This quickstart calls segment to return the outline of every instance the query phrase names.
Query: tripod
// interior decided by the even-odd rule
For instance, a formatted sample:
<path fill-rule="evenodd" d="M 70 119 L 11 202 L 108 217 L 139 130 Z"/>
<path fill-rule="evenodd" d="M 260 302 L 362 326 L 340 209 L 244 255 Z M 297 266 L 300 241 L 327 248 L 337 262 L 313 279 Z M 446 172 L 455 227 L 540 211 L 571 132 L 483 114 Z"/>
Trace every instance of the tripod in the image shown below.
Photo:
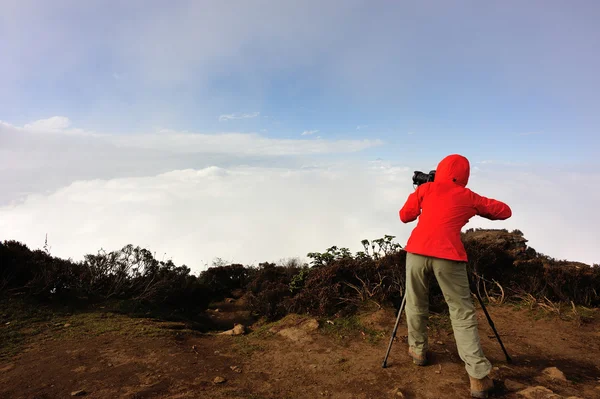
<path fill-rule="evenodd" d="M 469 282 L 472 292 L 474 292 L 485 314 L 487 319 L 490 326 L 494 332 L 497 339 L 505 355 L 507 363 L 512 363 L 512 360 L 508 354 L 503 344 L 497 331 L 491 318 L 484 305 L 478 290 L 473 289 L 472 281 L 469 275 Z M 382 364 L 382 368 L 387 368 L 387 360 L 394 340 L 396 335 L 401 316 L 402 311 L 405 305 L 406 299 L 406 290 L 405 292 L 398 313 L 396 321 L 389 344 L 389 345 Z"/>

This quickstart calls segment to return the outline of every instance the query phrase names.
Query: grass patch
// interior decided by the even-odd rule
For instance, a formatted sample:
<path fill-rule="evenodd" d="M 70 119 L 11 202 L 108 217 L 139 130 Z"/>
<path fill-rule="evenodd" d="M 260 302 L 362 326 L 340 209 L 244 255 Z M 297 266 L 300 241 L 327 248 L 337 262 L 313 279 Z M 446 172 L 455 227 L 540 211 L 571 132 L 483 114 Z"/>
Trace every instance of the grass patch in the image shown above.
<path fill-rule="evenodd" d="M 99 336 L 105 334 L 115 334 L 134 337 L 162 337 L 178 335 L 194 335 L 198 333 L 188 328 L 186 324 L 179 322 L 164 322 L 141 318 L 134 318 L 129 316 L 100 309 L 94 310 L 78 310 L 73 313 L 69 307 L 34 304 L 21 300 L 1 300 L 0 305 L 0 355 L 0 360 L 8 359 L 19 353 L 27 343 L 34 340 L 59 339 L 75 339 L 79 337 Z"/>
<path fill-rule="evenodd" d="M 590 322 L 597 317 L 597 309 L 574 304 L 573 302 L 569 303 L 561 302 L 552 302 L 546 298 L 539 300 L 529 294 L 518 298 L 518 300 L 510 302 L 511 306 L 517 310 L 528 310 L 534 320 L 551 319 L 558 319 L 566 321 L 573 321 L 579 325 Z"/>
<path fill-rule="evenodd" d="M 347 340 L 347 338 L 354 338 L 361 337 L 365 339 L 370 343 L 375 344 L 379 342 L 379 340 L 385 336 L 385 332 L 372 329 L 363 325 L 358 316 L 354 315 L 352 316 L 342 317 L 331 320 L 321 320 L 321 332 L 325 335 L 332 337 L 343 342 Z"/>
<path fill-rule="evenodd" d="M 239 354 L 245 356 L 250 356 L 254 353 L 258 351 L 262 351 L 264 348 L 253 340 L 252 337 L 246 336 L 239 336 L 235 338 L 235 344 L 234 351 Z"/>
<path fill-rule="evenodd" d="M 20 352 L 24 344 L 30 339 L 44 332 L 51 331 L 57 331 L 67 318 L 68 313 L 61 310 L 53 309 L 49 307 L 37 305 L 33 305 L 21 300 L 2 300 L 0 303 L 0 328 L 0 361 L 10 357 Z"/>

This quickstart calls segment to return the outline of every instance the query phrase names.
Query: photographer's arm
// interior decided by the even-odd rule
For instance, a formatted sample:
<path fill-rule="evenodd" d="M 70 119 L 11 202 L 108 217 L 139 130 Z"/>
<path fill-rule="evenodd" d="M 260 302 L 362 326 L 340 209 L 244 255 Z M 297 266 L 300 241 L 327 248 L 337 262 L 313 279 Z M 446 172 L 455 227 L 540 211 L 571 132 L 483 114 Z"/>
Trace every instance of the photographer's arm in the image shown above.
<path fill-rule="evenodd" d="M 413 221 L 417 219 L 421 212 L 420 202 L 419 197 L 419 189 L 410 194 L 406 202 L 402 208 L 399 212 L 400 220 L 404 223 L 408 223 Z"/>
<path fill-rule="evenodd" d="M 475 206 L 478 215 L 491 220 L 504 220 L 510 218 L 512 215 L 512 211 L 510 207 L 503 202 L 497 200 L 484 197 L 474 193 L 474 198 Z"/>

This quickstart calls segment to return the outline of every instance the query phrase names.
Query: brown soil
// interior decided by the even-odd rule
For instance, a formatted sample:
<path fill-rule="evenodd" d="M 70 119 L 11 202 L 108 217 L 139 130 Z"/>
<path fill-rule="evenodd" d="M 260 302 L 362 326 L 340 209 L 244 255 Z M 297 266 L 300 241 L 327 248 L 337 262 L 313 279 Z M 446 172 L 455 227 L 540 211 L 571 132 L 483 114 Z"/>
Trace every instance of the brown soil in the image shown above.
<path fill-rule="evenodd" d="M 196 334 L 174 323 L 158 326 L 156 322 L 111 315 L 103 320 L 120 328 L 99 328 L 93 315 L 62 328 L 69 333 L 41 332 L 16 356 L 0 361 L 0 398 L 67 398 L 75 391 L 84 390 L 87 398 L 392 398 L 399 389 L 406 398 L 469 398 L 468 377 L 458 356 L 451 332 L 445 323 L 433 317 L 430 332 L 432 363 L 426 367 L 418 367 L 412 364 L 407 354 L 405 323 L 401 323 L 386 369 L 381 366 L 395 318 L 392 309 L 362 315 L 360 324 L 349 324 L 344 328 L 344 320 L 320 320 L 320 328 L 305 317 L 293 316 L 273 325 L 254 325 L 254 332 L 244 336 L 223 336 L 215 334 Z M 506 305 L 489 307 L 489 311 L 514 364 L 508 364 L 484 316 L 480 311 L 480 334 L 485 353 L 497 368 L 494 373 L 498 388 L 496 397 L 517 398 L 517 394 L 506 389 L 502 381 L 508 379 L 530 386 L 542 385 L 565 397 L 600 398 L 600 323 L 597 318 L 580 326 L 574 321 L 564 321 L 555 316 L 539 318 L 532 312 Z M 552 365 L 561 370 L 569 381 L 553 380 L 542 371 Z M 223 377 L 226 382 L 214 383 L 215 377 Z"/>

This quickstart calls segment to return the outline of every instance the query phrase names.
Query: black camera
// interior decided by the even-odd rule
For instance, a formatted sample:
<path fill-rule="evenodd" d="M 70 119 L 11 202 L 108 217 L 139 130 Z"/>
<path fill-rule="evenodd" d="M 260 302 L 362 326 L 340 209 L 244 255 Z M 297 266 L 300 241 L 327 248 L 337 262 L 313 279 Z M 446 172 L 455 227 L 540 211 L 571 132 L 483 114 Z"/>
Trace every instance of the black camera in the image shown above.
<path fill-rule="evenodd" d="M 436 171 L 432 170 L 427 174 L 420 171 L 415 171 L 413 177 L 412 176 L 413 184 L 418 186 L 424 183 L 431 182 L 435 181 L 434 180 Z"/>

